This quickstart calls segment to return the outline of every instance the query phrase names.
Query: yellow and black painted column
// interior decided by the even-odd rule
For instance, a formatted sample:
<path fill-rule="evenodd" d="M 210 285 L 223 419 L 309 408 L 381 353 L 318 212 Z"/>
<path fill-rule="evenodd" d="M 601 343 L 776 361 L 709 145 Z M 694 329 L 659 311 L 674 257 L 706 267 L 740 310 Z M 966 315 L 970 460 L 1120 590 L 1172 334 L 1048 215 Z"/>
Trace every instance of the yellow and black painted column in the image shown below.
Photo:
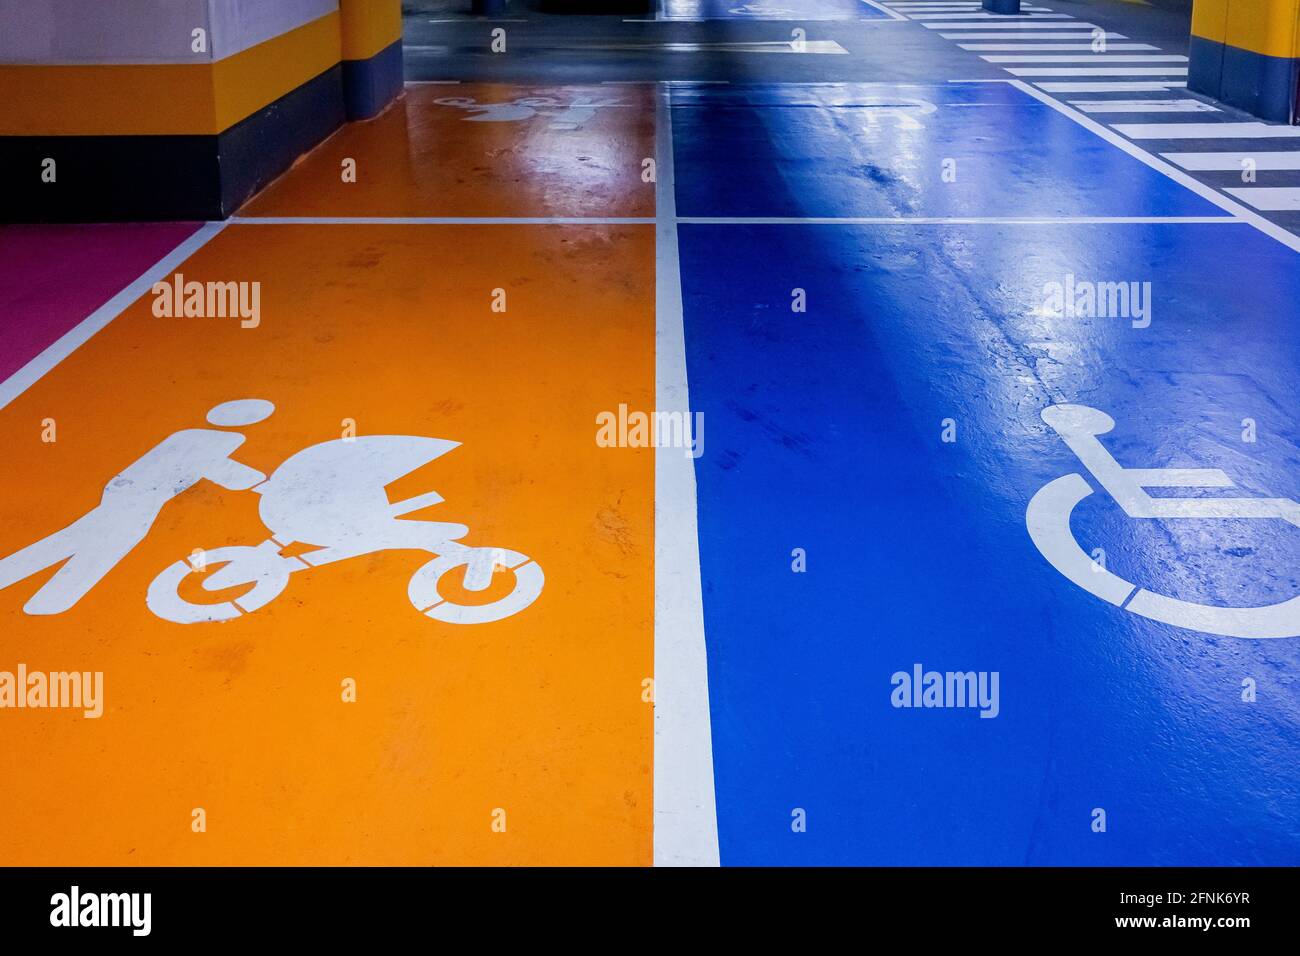
<path fill-rule="evenodd" d="M 373 115 L 401 91 L 400 0 L 293 0 L 170 0 L 166 3 L 101 5 L 67 0 L 0 7 L 0 173 L 10 194 L 0 208 L 0 220 L 23 222 L 223 218 L 350 118 Z"/>
<path fill-rule="evenodd" d="M 1300 0 L 1195 0 L 1189 62 L 1189 88 L 1268 120 L 1295 123 L 1300 120 L 1300 107 L 1297 102 L 1300 85 Z"/>
<path fill-rule="evenodd" d="M 403 81 L 401 6 L 399 0 L 339 0 L 342 37 L 343 77 L 348 118 L 353 120 L 371 118 L 401 93 Z"/>

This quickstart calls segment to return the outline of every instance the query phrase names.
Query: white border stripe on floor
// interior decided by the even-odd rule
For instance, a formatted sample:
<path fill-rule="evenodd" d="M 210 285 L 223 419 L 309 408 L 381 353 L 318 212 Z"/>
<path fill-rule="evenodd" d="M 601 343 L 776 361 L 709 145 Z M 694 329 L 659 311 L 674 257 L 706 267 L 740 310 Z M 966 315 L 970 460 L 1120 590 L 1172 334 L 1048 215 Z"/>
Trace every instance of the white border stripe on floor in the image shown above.
<path fill-rule="evenodd" d="M 0 385 L 0 409 L 4 408 L 78 348 L 104 328 L 133 303 L 148 292 L 154 284 L 175 271 L 175 269 L 225 228 L 225 222 L 206 223 L 132 282 L 39 354 Z"/>
<path fill-rule="evenodd" d="M 655 459 L 654 863 L 658 866 L 718 866 L 719 861 L 707 665 L 700 576 L 695 463 L 681 448 L 659 447 Z M 669 86 L 660 85 L 656 105 L 656 411 L 690 415 L 678 246 Z"/>
<path fill-rule="evenodd" d="M 1154 155 L 1100 123 L 1024 81 L 1010 80 L 1009 84 L 1071 119 L 1096 135 L 1200 196 L 1214 205 L 1231 213 L 1292 250 L 1300 252 L 1300 237 L 1272 222 L 1233 199 L 1221 193 Z"/>

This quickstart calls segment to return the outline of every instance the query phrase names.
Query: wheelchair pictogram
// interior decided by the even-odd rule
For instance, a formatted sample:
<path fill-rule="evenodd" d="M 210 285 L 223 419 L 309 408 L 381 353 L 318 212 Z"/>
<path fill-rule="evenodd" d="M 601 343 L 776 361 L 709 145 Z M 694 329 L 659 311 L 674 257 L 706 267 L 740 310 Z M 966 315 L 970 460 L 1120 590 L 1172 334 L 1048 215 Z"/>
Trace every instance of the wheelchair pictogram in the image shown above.
<path fill-rule="evenodd" d="M 1096 490 L 1084 475 L 1073 473 L 1050 481 L 1030 500 L 1025 517 L 1029 535 L 1042 555 L 1071 582 L 1097 597 L 1140 616 L 1179 627 L 1225 636 L 1262 639 L 1300 636 L 1300 596 L 1271 605 L 1251 607 L 1225 607 L 1197 603 L 1159 594 L 1136 585 L 1099 566 L 1075 538 L 1069 521 L 1076 506 Z M 1088 406 L 1064 404 L 1046 408 L 1040 416 L 1060 437 L 1096 481 L 1131 518 L 1169 520 L 1192 519 L 1268 519 L 1285 521 L 1300 528 L 1300 503 L 1286 498 L 1204 497 L 1151 497 L 1146 488 L 1227 489 L 1235 485 L 1226 473 L 1217 469 L 1128 469 L 1120 465 L 1097 438 L 1116 427 L 1111 416 Z"/>

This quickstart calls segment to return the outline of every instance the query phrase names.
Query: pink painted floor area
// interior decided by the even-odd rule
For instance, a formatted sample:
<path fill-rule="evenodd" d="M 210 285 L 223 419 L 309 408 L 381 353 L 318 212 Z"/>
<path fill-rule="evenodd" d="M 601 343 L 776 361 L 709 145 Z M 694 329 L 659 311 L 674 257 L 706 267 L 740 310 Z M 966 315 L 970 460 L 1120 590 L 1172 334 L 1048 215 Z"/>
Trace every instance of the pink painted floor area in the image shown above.
<path fill-rule="evenodd" d="M 117 223 L 84 225 L 26 225 L 0 226 L 0 383 L 7 378 L 153 265 L 156 261 L 197 230 L 199 223 Z"/>

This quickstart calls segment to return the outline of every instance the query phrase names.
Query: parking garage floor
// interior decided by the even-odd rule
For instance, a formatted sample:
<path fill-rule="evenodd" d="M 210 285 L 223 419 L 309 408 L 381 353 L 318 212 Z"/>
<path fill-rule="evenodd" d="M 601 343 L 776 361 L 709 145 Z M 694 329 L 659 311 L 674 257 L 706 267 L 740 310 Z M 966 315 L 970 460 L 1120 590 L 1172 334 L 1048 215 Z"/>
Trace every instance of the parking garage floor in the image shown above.
<path fill-rule="evenodd" d="M 0 749 L 0 815 L 34 821 L 0 833 L 0 857 L 13 864 L 760 864 L 1289 865 L 1300 850 L 1300 425 L 1300 129 L 1260 122 L 1186 90 L 1186 18 L 1142 5 L 1045 1 L 1016 18 L 990 17 L 974 2 L 668 0 L 655 14 L 568 18 L 512 8 L 490 20 L 429 3 L 407 5 L 405 95 L 376 120 L 348 125 L 225 222 L 0 228 L 0 307 L 17 321 L 0 332 L 0 607 L 8 662 L 104 673 L 103 711 L 92 732 L 49 709 Z M 237 284 L 238 313 L 188 315 L 189 285 Z"/>

